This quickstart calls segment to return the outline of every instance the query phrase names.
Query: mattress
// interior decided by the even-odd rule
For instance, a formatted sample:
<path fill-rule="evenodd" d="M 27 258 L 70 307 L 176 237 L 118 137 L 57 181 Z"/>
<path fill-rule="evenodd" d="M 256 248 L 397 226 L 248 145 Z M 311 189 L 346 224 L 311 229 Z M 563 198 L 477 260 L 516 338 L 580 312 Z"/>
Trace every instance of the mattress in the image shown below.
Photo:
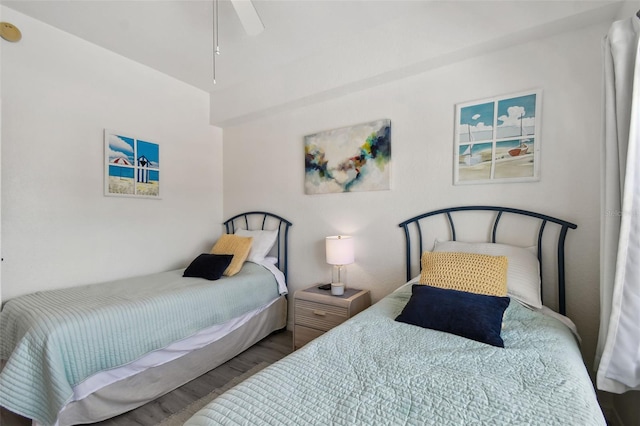
<path fill-rule="evenodd" d="M 512 300 L 505 312 L 502 336 L 506 348 L 499 348 L 450 334 L 394 321 L 412 294 L 407 284 L 371 307 L 218 397 L 189 419 L 186 426 L 258 424 L 296 425 L 305 424 L 362 425 L 449 424 L 606 425 L 590 379 L 585 368 L 575 337 L 569 328 L 553 317 L 531 310 Z"/>
<path fill-rule="evenodd" d="M 266 305 L 279 297 L 278 284 L 273 274 L 260 265 L 246 262 L 241 272 L 234 276 L 212 281 L 196 278 L 182 278 L 183 269 L 87 286 L 30 294 L 6 301 L 0 314 L 1 356 L 8 361 L 0 374 L 0 405 L 42 424 L 53 424 L 60 409 L 74 398 L 74 388 L 96 373 L 128 364 L 151 352 L 193 335 L 210 326 L 223 323 Z"/>

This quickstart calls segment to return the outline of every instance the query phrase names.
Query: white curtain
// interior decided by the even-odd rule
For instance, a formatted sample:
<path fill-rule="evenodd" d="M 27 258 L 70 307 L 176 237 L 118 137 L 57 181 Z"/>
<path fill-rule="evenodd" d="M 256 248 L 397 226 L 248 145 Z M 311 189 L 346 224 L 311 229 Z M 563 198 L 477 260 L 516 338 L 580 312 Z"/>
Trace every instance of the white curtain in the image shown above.
<path fill-rule="evenodd" d="M 623 393 L 629 390 L 640 390 L 640 57 L 639 51 L 640 18 L 635 16 L 629 19 L 613 22 L 604 43 L 604 85 L 605 117 L 602 159 L 602 196 L 603 214 L 601 230 L 601 274 L 600 278 L 601 308 L 600 332 L 596 356 L 597 376 L 597 388 L 616 393 Z"/>

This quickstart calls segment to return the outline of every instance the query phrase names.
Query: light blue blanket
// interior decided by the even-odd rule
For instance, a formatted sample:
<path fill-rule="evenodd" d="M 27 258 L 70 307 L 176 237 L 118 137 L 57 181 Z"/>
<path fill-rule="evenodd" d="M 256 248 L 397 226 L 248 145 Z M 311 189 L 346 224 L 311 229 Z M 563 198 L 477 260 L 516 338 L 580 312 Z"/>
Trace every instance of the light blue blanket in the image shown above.
<path fill-rule="evenodd" d="M 219 425 L 502 425 L 606 425 L 573 334 L 556 319 L 531 311 L 512 301 L 505 314 L 502 334 L 506 349 L 498 348 L 456 336 L 394 321 L 410 296 L 411 287 L 407 286 L 383 299 L 375 305 L 223 394 L 194 415 L 186 424 L 190 426 Z"/>
<path fill-rule="evenodd" d="M 254 263 L 246 262 L 240 273 L 232 277 L 224 277 L 216 281 L 182 277 L 183 269 L 111 282 L 59 290 L 39 292 L 6 301 L 0 313 L 0 358 L 8 360 L 0 375 L 0 405 L 42 424 L 54 424 L 59 411 L 72 397 L 72 387 L 97 372 L 124 365 L 154 350 L 162 348 L 175 341 L 190 336 L 206 327 L 221 323 L 269 303 L 280 295 L 273 273 Z"/>

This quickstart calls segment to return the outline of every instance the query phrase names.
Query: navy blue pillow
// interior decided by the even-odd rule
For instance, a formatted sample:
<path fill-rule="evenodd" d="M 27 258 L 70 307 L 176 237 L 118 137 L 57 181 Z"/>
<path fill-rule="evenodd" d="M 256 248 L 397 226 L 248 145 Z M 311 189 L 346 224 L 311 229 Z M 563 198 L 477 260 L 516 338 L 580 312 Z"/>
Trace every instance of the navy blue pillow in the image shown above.
<path fill-rule="evenodd" d="M 504 343 L 500 335 L 502 324 L 503 315 L 510 301 L 509 297 L 501 297 L 485 295 L 416 284 L 412 288 L 412 296 L 396 321 L 450 333 L 484 343 L 499 347 L 504 347 Z"/>
<path fill-rule="evenodd" d="M 184 277 L 193 277 L 204 278 L 210 280 L 216 280 L 220 278 L 233 259 L 233 255 L 200 254 L 197 258 L 193 260 L 189 266 L 185 270 L 183 274 Z"/>

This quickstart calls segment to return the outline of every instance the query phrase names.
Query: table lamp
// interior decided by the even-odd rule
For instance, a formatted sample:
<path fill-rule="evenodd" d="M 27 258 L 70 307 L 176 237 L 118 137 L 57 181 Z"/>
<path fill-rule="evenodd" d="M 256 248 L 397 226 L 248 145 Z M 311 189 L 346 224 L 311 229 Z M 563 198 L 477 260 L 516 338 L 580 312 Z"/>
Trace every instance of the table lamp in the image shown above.
<path fill-rule="evenodd" d="M 350 236 L 339 235 L 326 237 L 326 262 L 334 266 L 332 272 L 331 293 L 334 295 L 343 295 L 346 288 L 346 269 L 343 267 L 354 262 L 354 247 L 353 238 Z"/>

